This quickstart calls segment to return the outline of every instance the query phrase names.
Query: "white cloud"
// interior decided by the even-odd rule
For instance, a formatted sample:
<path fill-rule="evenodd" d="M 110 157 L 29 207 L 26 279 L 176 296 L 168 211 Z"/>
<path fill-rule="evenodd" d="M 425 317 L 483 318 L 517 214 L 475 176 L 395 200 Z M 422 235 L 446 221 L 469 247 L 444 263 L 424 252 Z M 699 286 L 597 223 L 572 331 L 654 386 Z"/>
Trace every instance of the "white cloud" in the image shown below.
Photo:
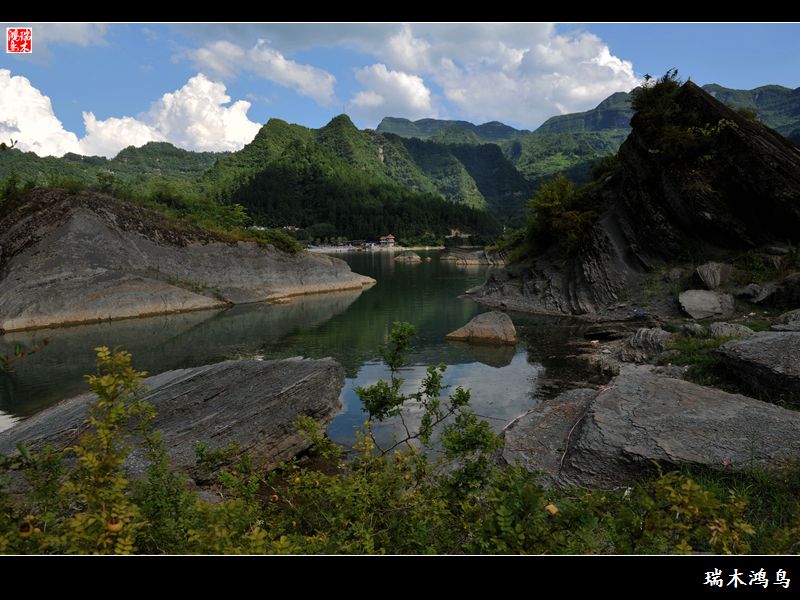
<path fill-rule="evenodd" d="M 253 139 L 260 128 L 260 124 L 250 121 L 246 115 L 252 103 L 240 99 L 229 106 L 224 106 L 231 102 L 224 84 L 210 81 L 204 74 L 198 74 L 177 91 L 165 94 L 151 108 L 143 120 L 148 123 L 167 140 L 180 147 L 200 151 L 236 151 Z"/>
<path fill-rule="evenodd" d="M 334 88 L 336 80 L 333 75 L 322 69 L 309 65 L 299 63 L 287 58 L 263 39 L 258 39 L 249 50 L 229 41 L 219 40 L 190 52 L 189 56 L 200 70 L 211 72 L 223 77 L 231 77 L 243 70 L 249 71 L 263 78 L 282 86 L 290 88 L 322 105 L 329 105 L 335 102 Z"/>
<path fill-rule="evenodd" d="M 132 117 L 110 118 L 98 122 L 93 112 L 83 112 L 83 117 L 86 130 L 86 136 L 80 140 L 81 154 L 90 155 L 113 157 L 122 149 L 128 146 L 141 146 L 151 141 L 165 141 L 165 137 L 152 127 Z"/>
<path fill-rule="evenodd" d="M 357 69 L 355 73 L 356 79 L 368 89 L 359 92 L 350 100 L 359 116 L 372 120 L 378 120 L 384 116 L 394 116 L 412 119 L 435 116 L 436 112 L 433 106 L 431 93 L 421 77 L 403 72 L 390 70 L 383 64 L 376 64 L 365 68 Z"/>
<path fill-rule="evenodd" d="M 19 76 L 12 76 L 10 70 L 0 68 L 0 140 L 7 141 L 10 137 L 18 141 L 18 148 L 24 151 L 32 151 L 41 156 L 51 155 L 60 156 L 68 152 L 76 152 L 80 150 L 77 135 L 65 130 L 60 120 L 55 116 L 50 99 L 33 86 L 27 78 Z"/>
<path fill-rule="evenodd" d="M 181 89 L 165 94 L 151 106 L 149 111 L 136 117 L 126 116 L 98 120 L 92 112 L 83 112 L 86 135 L 80 139 L 72 132 L 65 130 L 60 120 L 55 116 L 50 99 L 33 86 L 26 77 L 12 76 L 10 70 L 0 69 L 0 88 L 4 93 L 0 95 L 0 140 L 16 139 L 21 150 L 34 152 L 41 156 L 61 156 L 67 152 L 112 157 L 129 145 L 140 146 L 150 141 L 168 141 L 179 147 L 197 151 L 237 151 L 255 137 L 261 125 L 248 119 L 249 102 L 240 100 L 231 104 L 224 84 L 211 81 L 203 73 L 192 77 Z"/>
<path fill-rule="evenodd" d="M 75 44 L 82 47 L 87 47 L 91 45 L 106 45 L 105 35 L 108 30 L 108 24 L 88 23 L 43 23 L 41 24 L 32 24 L 32 33 L 36 41 L 47 44 L 58 43 L 64 43 Z"/>

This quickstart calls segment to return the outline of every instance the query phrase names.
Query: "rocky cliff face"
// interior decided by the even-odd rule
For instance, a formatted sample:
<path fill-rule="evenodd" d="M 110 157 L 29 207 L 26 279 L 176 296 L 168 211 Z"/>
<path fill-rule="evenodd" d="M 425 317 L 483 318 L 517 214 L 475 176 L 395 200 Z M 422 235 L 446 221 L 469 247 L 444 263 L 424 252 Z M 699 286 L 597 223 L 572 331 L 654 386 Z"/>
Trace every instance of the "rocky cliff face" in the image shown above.
<path fill-rule="evenodd" d="M 161 224 L 159 214 L 96 194 L 71 195 L 64 191 L 35 189 L 24 203 L 0 221 L 0 331 L 6 331 L 182 311 L 268 300 L 299 294 L 357 288 L 374 283 L 373 279 L 351 272 L 347 264 L 339 259 L 306 253 L 292 255 L 253 242 L 227 242 L 192 226 L 178 232 Z"/>
<path fill-rule="evenodd" d="M 746 250 L 773 242 L 800 241 L 800 148 L 762 124 L 742 117 L 689 81 L 681 87 L 676 99 L 680 117 L 687 125 L 706 130 L 713 141 L 710 152 L 678 161 L 667 157 L 668 142 L 658 137 L 638 113 L 632 120 L 632 132 L 619 151 L 621 167 L 589 193 L 596 206 L 607 207 L 600 218 L 583 237 L 576 251 L 569 255 L 560 244 L 527 261 L 493 273 L 481 289 L 472 293 L 476 300 L 490 306 L 502 306 L 524 311 L 575 314 L 597 313 L 622 300 L 629 291 L 640 286 L 647 274 L 701 247 L 719 250 Z"/>

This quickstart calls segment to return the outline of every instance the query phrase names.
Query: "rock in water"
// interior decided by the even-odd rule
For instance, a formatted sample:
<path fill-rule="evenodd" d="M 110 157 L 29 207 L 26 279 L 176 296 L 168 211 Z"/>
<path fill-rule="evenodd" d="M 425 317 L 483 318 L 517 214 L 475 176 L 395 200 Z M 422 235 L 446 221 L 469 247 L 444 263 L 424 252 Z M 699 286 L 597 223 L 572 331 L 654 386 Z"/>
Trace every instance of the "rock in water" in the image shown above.
<path fill-rule="evenodd" d="M 310 416 L 324 429 L 342 407 L 339 397 L 345 378 L 345 371 L 334 359 L 311 360 L 296 358 L 276 361 L 236 360 L 196 368 L 167 372 L 144 380 L 149 390 L 143 398 L 155 406 L 157 414 L 152 426 L 160 431 L 172 466 L 191 474 L 196 466 L 195 445 L 201 441 L 210 450 L 226 448 L 232 443 L 265 461 L 266 468 L 272 468 L 309 447 L 309 441 L 297 432 L 292 423 L 300 416 Z M 74 443 L 85 428 L 84 421 L 88 404 L 97 398 L 92 394 L 85 394 L 62 402 L 0 433 L 0 454 L 14 454 L 18 443 L 23 441 L 30 450 L 39 450 L 49 444 L 60 450 Z M 142 475 L 146 466 L 140 449 L 130 455 L 126 465 L 133 477 Z"/>
<path fill-rule="evenodd" d="M 422 258 L 417 254 L 413 252 L 404 252 L 395 257 L 395 261 L 403 262 L 416 263 L 422 262 Z"/>
<path fill-rule="evenodd" d="M 603 390 L 573 390 L 545 403 L 510 424 L 506 430 L 504 457 L 509 464 L 519 459 L 530 472 L 544 472 L 547 482 L 559 485 L 576 485 L 590 487 L 612 487 L 632 484 L 653 469 L 652 460 L 669 467 L 686 466 L 709 468 L 720 471 L 736 471 L 756 466 L 768 469 L 780 467 L 800 459 L 800 413 L 747 397 L 655 374 L 637 372 L 618 376 Z"/>
<path fill-rule="evenodd" d="M 696 274 L 706 289 L 710 290 L 714 290 L 729 282 L 733 269 L 731 265 L 723 263 L 709 262 L 697 267 Z"/>
<path fill-rule="evenodd" d="M 0 328 L 8 331 L 183 311 L 262 301 L 315 292 L 356 289 L 375 283 L 373 279 L 352 272 L 343 260 L 305 252 L 291 254 L 253 242 L 231 242 L 216 234 L 185 224 L 179 232 L 164 224 L 164 215 L 93 192 L 70 195 L 64 190 L 34 188 L 23 203 L 0 220 L 0 245 L 4 249 L 0 271 Z"/>
<path fill-rule="evenodd" d="M 721 346 L 719 350 L 729 373 L 746 389 L 764 400 L 800 403 L 800 332 L 761 332 L 744 339 L 731 341 Z"/>
<path fill-rule="evenodd" d="M 704 319 L 714 317 L 726 317 L 733 314 L 735 307 L 733 298 L 730 295 L 715 291 L 703 290 L 688 290 L 683 292 L 679 296 L 679 302 L 683 310 L 690 316 L 695 319 Z"/>
<path fill-rule="evenodd" d="M 515 328 L 511 319 L 507 314 L 497 311 L 492 311 L 477 316 L 464 326 L 448 334 L 445 339 L 472 343 L 495 344 L 515 344 L 517 339 Z"/>

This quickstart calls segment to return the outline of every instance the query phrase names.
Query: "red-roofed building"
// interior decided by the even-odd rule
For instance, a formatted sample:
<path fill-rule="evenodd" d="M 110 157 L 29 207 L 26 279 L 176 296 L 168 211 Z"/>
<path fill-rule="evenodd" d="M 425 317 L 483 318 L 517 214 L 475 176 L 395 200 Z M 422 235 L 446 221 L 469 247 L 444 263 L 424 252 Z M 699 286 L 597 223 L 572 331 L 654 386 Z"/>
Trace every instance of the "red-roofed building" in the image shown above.
<path fill-rule="evenodd" d="M 379 237 L 379 242 L 382 246 L 386 246 L 393 247 L 395 244 L 395 238 L 392 234 L 388 234 Z"/>

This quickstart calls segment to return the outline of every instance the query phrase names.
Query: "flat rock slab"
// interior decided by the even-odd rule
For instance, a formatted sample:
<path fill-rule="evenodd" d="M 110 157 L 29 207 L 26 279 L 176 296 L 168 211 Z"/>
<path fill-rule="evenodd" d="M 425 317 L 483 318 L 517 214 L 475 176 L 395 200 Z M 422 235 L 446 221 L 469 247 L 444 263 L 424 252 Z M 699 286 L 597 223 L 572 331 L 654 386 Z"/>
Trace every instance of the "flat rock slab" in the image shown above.
<path fill-rule="evenodd" d="M 309 447 L 309 443 L 291 424 L 301 415 L 310 416 L 324 428 L 342 408 L 339 397 L 345 376 L 344 370 L 334 359 L 311 360 L 296 358 L 275 361 L 236 360 L 195 368 L 168 372 L 145 379 L 149 390 L 144 397 L 158 412 L 152 426 L 161 432 L 172 466 L 187 473 L 193 473 L 196 466 L 195 446 L 200 441 L 210 449 L 227 448 L 231 443 L 263 460 L 270 469 Z M 30 450 L 39 450 L 49 444 L 58 449 L 74 444 L 86 427 L 84 423 L 88 404 L 96 399 L 95 394 L 86 394 L 64 401 L 0 433 L 0 454 L 15 454 L 17 443 L 24 442 Z M 126 465 L 132 477 L 141 476 L 146 465 L 138 449 L 132 453 Z"/>
<path fill-rule="evenodd" d="M 724 471 L 736 471 L 750 467 L 775 468 L 800 458 L 800 413 L 747 397 L 648 372 L 635 372 L 621 375 L 600 391 L 576 390 L 565 393 L 515 421 L 507 428 L 505 458 L 510 463 L 524 454 L 522 463 L 529 471 L 539 473 L 552 484 L 607 488 L 632 484 L 652 469 L 654 460 L 668 467 L 686 465 Z"/>
<path fill-rule="evenodd" d="M 719 350 L 729 373 L 755 395 L 765 400 L 774 401 L 787 401 L 800 404 L 800 332 L 761 332 L 744 339 L 732 341 L 722 345 Z"/>
<path fill-rule="evenodd" d="M 515 328 L 511 319 L 507 314 L 497 311 L 491 311 L 477 316 L 464 326 L 448 334 L 445 339 L 470 343 L 489 344 L 516 344 L 517 338 Z"/>
<path fill-rule="evenodd" d="M 695 319 L 704 319 L 714 317 L 727 317 L 733 314 L 735 306 L 732 296 L 721 292 L 705 290 L 688 290 L 683 292 L 679 296 L 679 302 L 684 312 Z"/>

